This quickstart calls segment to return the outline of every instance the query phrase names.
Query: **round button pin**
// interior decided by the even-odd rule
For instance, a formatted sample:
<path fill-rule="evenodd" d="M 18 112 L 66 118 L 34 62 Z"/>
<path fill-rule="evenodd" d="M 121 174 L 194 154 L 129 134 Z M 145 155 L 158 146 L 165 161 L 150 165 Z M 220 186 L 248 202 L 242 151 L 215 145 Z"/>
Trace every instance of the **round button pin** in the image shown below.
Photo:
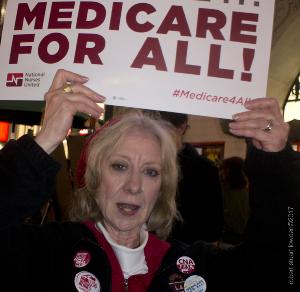
<path fill-rule="evenodd" d="M 90 261 L 91 257 L 89 252 L 87 251 L 82 250 L 77 252 L 73 259 L 74 265 L 75 267 L 80 268 L 86 266 Z"/>
<path fill-rule="evenodd" d="M 184 285 L 184 291 L 187 292 L 205 292 L 206 290 L 206 283 L 204 279 L 201 276 L 197 275 L 192 275 L 185 280 Z"/>
<path fill-rule="evenodd" d="M 77 290 L 77 291 L 82 292 L 100 292 L 101 288 L 100 283 L 96 276 L 95 277 L 92 273 L 85 271 L 81 271 L 75 275 L 74 283 Z"/>
<path fill-rule="evenodd" d="M 185 274 L 190 274 L 194 272 L 195 268 L 195 262 L 191 258 L 186 256 L 182 256 L 177 260 L 176 265 L 179 271 Z"/>

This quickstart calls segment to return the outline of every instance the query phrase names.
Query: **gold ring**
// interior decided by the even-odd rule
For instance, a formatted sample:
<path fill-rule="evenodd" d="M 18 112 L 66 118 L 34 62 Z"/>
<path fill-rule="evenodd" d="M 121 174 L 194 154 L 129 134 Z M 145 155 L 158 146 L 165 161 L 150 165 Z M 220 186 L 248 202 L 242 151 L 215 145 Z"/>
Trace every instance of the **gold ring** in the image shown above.
<path fill-rule="evenodd" d="M 268 120 L 267 123 L 266 127 L 262 130 L 265 132 L 270 132 L 272 129 L 273 125 L 273 121 L 272 120 Z"/>
<path fill-rule="evenodd" d="M 70 85 L 69 84 L 65 84 L 63 87 L 63 92 L 67 94 L 72 93 L 73 93 L 73 91 Z"/>

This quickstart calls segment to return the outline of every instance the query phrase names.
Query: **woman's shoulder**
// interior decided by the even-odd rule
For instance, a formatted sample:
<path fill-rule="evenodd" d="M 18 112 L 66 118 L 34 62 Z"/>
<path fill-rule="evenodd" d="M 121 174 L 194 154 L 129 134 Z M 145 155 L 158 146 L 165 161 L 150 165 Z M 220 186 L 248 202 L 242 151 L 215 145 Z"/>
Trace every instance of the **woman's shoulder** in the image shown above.
<path fill-rule="evenodd" d="M 14 225 L 2 231 L 8 234 L 10 239 L 14 239 L 20 242 L 27 243 L 34 245 L 43 245 L 45 248 L 50 247 L 55 247 L 72 246 L 76 244 L 80 241 L 91 241 L 95 242 L 94 236 L 90 231 L 84 224 L 77 222 L 49 222 L 42 225 L 32 224 L 28 224 Z"/>
<path fill-rule="evenodd" d="M 47 234 L 51 237 L 60 236 L 58 237 L 69 238 L 70 240 L 83 239 L 94 240 L 94 236 L 87 226 L 80 222 L 76 222 L 67 221 L 63 222 L 49 222 L 43 225 L 41 228 Z"/>

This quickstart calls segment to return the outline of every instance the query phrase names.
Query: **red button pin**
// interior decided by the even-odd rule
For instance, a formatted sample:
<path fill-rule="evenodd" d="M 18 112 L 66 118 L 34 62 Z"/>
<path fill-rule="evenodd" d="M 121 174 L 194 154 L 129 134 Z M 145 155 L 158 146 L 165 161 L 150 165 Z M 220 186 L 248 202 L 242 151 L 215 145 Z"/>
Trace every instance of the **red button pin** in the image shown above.
<path fill-rule="evenodd" d="M 195 268 L 195 262 L 191 258 L 186 256 L 182 256 L 177 260 L 176 264 L 179 271 L 185 274 L 190 274 L 194 272 Z"/>
<path fill-rule="evenodd" d="M 86 266 L 90 261 L 91 257 L 89 252 L 87 251 L 81 250 L 83 251 L 78 251 L 74 257 L 73 262 L 75 267 L 80 268 Z"/>

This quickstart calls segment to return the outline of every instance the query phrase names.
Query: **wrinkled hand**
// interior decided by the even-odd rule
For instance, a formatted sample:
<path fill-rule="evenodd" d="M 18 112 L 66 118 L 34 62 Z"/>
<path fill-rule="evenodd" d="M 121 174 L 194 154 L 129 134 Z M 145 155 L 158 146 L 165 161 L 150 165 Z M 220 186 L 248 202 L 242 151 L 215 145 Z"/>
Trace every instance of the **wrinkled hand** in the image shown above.
<path fill-rule="evenodd" d="M 47 153 L 51 153 L 66 137 L 70 128 L 71 128 L 74 115 L 78 112 L 83 112 L 97 118 L 103 113 L 103 109 L 96 104 L 106 101 L 104 97 L 98 94 L 84 85 L 88 80 L 88 78 L 72 72 L 60 69 L 56 73 L 48 92 L 45 95 L 46 105 L 42 128 L 35 140 Z M 72 91 L 67 94 L 64 90 L 64 86 L 68 83 Z"/>
<path fill-rule="evenodd" d="M 232 117 L 234 121 L 229 124 L 230 129 L 229 129 L 232 134 L 245 137 L 252 138 L 253 145 L 259 149 L 269 152 L 277 152 L 282 150 L 286 145 L 288 137 L 289 128 L 288 124 L 284 122 L 278 102 L 275 98 L 258 98 L 245 103 L 245 107 L 248 111 L 236 114 Z M 268 124 L 271 120 L 271 130 L 267 131 L 265 129 Z"/>

